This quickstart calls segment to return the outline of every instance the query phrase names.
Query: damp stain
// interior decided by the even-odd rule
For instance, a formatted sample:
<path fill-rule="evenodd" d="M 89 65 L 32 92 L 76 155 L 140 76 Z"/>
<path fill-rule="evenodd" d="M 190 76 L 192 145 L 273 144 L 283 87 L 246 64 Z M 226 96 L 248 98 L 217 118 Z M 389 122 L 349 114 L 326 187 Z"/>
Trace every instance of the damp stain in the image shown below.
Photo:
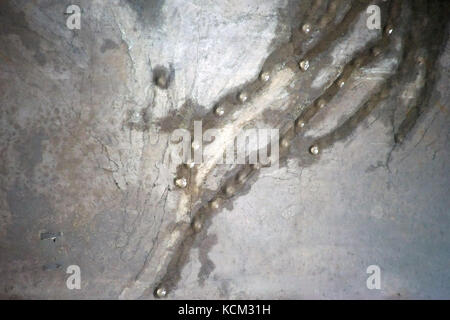
<path fill-rule="evenodd" d="M 201 241 L 201 245 L 199 247 L 199 259 L 201 266 L 198 275 L 198 282 L 200 286 L 203 286 L 205 281 L 210 275 L 215 268 L 215 264 L 209 257 L 209 253 L 213 246 L 217 244 L 218 240 L 217 235 L 213 234 L 212 235 L 208 235 Z"/>
<path fill-rule="evenodd" d="M 143 25 L 153 27 L 160 25 L 164 22 L 164 18 L 162 14 L 162 9 L 165 2 L 164 0 L 128 0 L 127 2 L 130 7 L 135 11 L 138 17 L 138 21 Z"/>
<path fill-rule="evenodd" d="M 104 38 L 103 43 L 100 49 L 101 53 L 104 53 L 109 50 L 113 50 L 119 48 L 119 47 L 113 40 L 109 39 L 105 39 Z"/>
<path fill-rule="evenodd" d="M 350 117 L 345 123 L 330 134 L 322 137 L 315 141 L 309 138 L 298 139 L 298 119 L 307 122 L 327 104 L 314 103 L 301 114 L 282 138 L 287 138 L 292 141 L 291 148 L 284 148 L 280 155 L 285 160 L 289 154 L 289 149 L 294 149 L 297 156 L 307 160 L 302 163 L 302 167 L 309 165 L 320 159 L 320 153 L 314 154 L 309 147 L 316 142 L 320 150 L 328 147 L 339 141 L 346 140 L 384 98 L 383 91 L 379 91 L 367 102 L 362 104 L 357 112 Z M 189 260 L 189 252 L 196 244 L 196 234 L 192 227 L 191 225 L 184 225 L 180 227 L 181 233 L 184 235 L 174 247 L 174 255 L 170 260 L 166 272 L 160 280 L 160 285 L 169 291 L 174 289 L 180 279 L 181 270 Z M 364 9 L 364 5 L 360 3 L 350 9 L 342 20 L 340 26 L 331 28 L 328 34 L 311 50 L 304 56 L 310 59 L 319 54 L 344 33 L 350 27 L 360 11 Z M 232 195 L 227 195 L 228 186 L 237 187 L 236 177 L 232 176 L 216 193 L 215 197 L 224 199 L 225 203 L 233 203 L 229 199 L 242 194 L 251 184 L 251 180 L 247 180 L 246 187 L 234 191 Z M 204 235 L 211 222 L 212 217 L 216 214 L 206 202 L 192 214 L 193 221 L 199 220 L 203 221 L 203 228 L 200 233 Z M 213 267 L 207 253 L 208 247 L 205 243 L 205 252 L 202 256 L 202 265 L 198 276 L 200 285 L 204 283 L 205 279 L 211 274 Z M 350 67 L 358 68 L 364 59 L 374 53 L 373 48 L 369 48 L 370 51 L 357 53 L 354 62 Z M 325 92 L 322 98 L 331 99 L 341 87 L 337 81 L 331 89 Z M 396 14 L 399 2 L 395 1 L 391 6 L 391 18 L 395 21 Z M 415 109 L 411 109 L 411 118 L 415 119 L 421 114 Z M 257 87 L 250 83 L 248 87 L 250 93 L 257 92 Z M 251 168 L 252 174 L 257 175 L 259 169 Z M 241 171 L 248 170 L 245 165 Z M 407 123 L 412 123 L 407 117 Z M 187 187 L 186 192 L 192 192 Z M 438 30 L 442 30 L 442 26 L 439 26 Z M 208 241 L 204 236 L 203 241 Z"/>
<path fill-rule="evenodd" d="M 52 224 L 52 219 L 56 215 L 47 197 L 41 194 L 29 187 L 23 182 L 18 181 L 6 192 L 6 199 L 9 210 L 11 214 L 11 222 L 7 227 L 7 236 L 4 240 L 4 245 L 11 249 L 8 255 L 15 259 L 23 259 L 27 257 L 36 257 L 36 252 L 34 249 L 37 241 L 40 241 L 40 231 Z"/>
<path fill-rule="evenodd" d="M 161 89 L 168 89 L 171 84 L 174 80 L 175 76 L 175 71 L 172 65 L 169 65 L 169 67 L 161 66 L 162 65 L 158 65 L 153 68 L 153 74 L 152 76 L 154 84 Z"/>
<path fill-rule="evenodd" d="M 158 124 L 161 132 L 170 133 L 177 129 L 184 128 L 190 131 L 191 125 L 195 120 L 202 120 L 207 112 L 206 108 L 198 103 L 191 99 L 187 99 L 178 109 L 169 111 L 167 116 L 158 120 Z"/>
<path fill-rule="evenodd" d="M 31 176 L 36 166 L 42 162 L 43 158 L 43 141 L 48 140 L 48 136 L 42 132 L 32 132 L 27 140 L 23 142 L 16 146 L 16 150 L 18 151 L 19 155 L 19 161 L 22 168 L 27 176 Z"/>
<path fill-rule="evenodd" d="M 27 49 L 34 53 L 34 57 L 40 66 L 44 66 L 47 62 L 45 55 L 41 47 L 41 37 L 31 28 L 26 20 L 25 12 L 17 12 L 11 6 L 8 1 L 0 1 L 0 36 L 13 34 L 19 37 L 23 46 Z"/>

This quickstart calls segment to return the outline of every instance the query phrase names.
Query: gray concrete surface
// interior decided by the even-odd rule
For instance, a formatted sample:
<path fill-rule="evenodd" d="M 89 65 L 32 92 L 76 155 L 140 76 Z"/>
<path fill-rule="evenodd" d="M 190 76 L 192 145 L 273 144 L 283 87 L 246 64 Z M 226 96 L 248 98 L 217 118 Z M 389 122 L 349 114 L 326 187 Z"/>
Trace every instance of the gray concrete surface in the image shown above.
<path fill-rule="evenodd" d="M 173 184 L 177 168 L 164 162 L 173 145 L 168 128 L 181 127 L 212 110 L 220 99 L 258 77 L 266 58 L 289 39 L 297 13 L 292 8 L 310 8 L 307 1 L 270 0 L 220 1 L 142 1 L 77 1 L 81 9 L 81 30 L 68 30 L 64 13 L 71 1 L 1 1 L 0 11 L 0 297 L 8 299 L 107 299 L 153 299 L 152 290 L 161 278 L 181 236 L 174 226 L 189 223 L 194 202 Z M 249 190 L 232 198 L 196 239 L 176 287 L 167 297 L 173 299 L 322 299 L 382 299 L 450 299 L 450 208 L 449 87 L 450 46 L 448 42 L 439 61 L 441 72 L 432 92 L 431 105 L 402 145 L 395 145 L 392 133 L 400 120 L 391 121 L 393 105 L 407 106 L 422 85 L 420 76 L 404 84 L 404 91 L 375 109 L 350 137 L 325 150 L 316 163 L 304 162 L 302 139 L 292 145 L 286 163 L 278 168 L 264 168 L 249 186 Z M 283 125 L 290 117 L 288 106 L 297 94 L 303 104 L 313 100 L 326 85 L 325 79 L 334 79 L 353 54 L 378 37 L 380 32 L 366 30 L 364 12 L 348 33 L 327 48 L 319 58 L 326 62 L 312 66 L 311 71 L 299 77 L 286 67 L 273 74 L 273 83 L 234 114 L 219 141 L 229 141 L 229 134 L 250 124 L 256 127 Z M 395 45 L 382 57 L 353 77 L 351 86 L 330 102 L 330 109 L 315 117 L 305 132 L 307 141 L 331 131 L 356 110 L 360 102 L 394 71 L 404 49 L 400 44 L 407 20 L 402 21 Z M 199 180 L 198 188 L 218 186 L 230 168 L 218 167 L 212 162 L 201 167 L 204 180 Z M 68 290 L 66 267 L 77 264 L 81 270 L 81 290 Z M 381 290 L 369 290 L 366 285 L 368 265 L 381 267 Z M 153 81 L 158 70 L 170 74 L 168 89 L 158 87 Z M 224 146 L 212 144 L 207 151 L 214 156 Z M 40 239 L 44 232 L 59 233 L 54 239 Z M 402 17 L 406 20 L 410 12 L 406 7 Z M 275 115 L 268 122 L 264 112 Z M 399 107 L 397 117 L 404 118 Z"/>

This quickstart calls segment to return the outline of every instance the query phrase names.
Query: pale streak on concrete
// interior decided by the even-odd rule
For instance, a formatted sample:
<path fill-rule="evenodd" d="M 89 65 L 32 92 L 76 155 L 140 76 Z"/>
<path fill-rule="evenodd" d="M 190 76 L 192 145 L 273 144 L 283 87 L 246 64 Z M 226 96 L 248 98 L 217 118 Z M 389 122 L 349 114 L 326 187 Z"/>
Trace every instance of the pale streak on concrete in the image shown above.
<path fill-rule="evenodd" d="M 167 91 L 156 90 L 153 114 L 155 118 L 164 117 L 169 110 L 173 98 L 177 103 L 174 108 L 179 108 L 187 98 L 191 98 L 210 109 L 220 96 L 227 93 L 223 88 L 234 88 L 259 73 L 259 67 L 270 52 L 269 45 L 275 36 L 276 16 L 276 7 L 285 7 L 286 1 L 271 1 L 259 2 L 258 12 L 252 12 L 256 19 L 249 19 L 242 11 L 248 10 L 243 2 L 236 6 L 231 6 L 224 2 L 217 3 L 206 11 L 202 6 L 183 1 L 174 2 L 165 2 L 162 11 L 166 25 L 148 29 L 149 35 L 136 34 L 132 32 L 132 25 L 122 25 L 122 35 L 129 45 L 130 55 L 138 66 L 134 70 L 139 70 L 136 76 L 139 80 L 137 86 L 133 91 L 144 93 L 145 85 L 149 80 L 146 73 L 148 56 L 152 57 L 151 65 L 156 61 L 163 66 L 172 63 L 175 69 L 175 81 Z M 182 225 L 179 230 L 161 240 L 154 255 L 161 258 L 152 260 L 137 280 L 131 285 L 124 289 L 119 297 L 123 299 L 137 298 L 152 284 L 159 271 L 166 265 L 171 253 L 168 249 L 179 240 L 186 225 Z M 190 197 L 180 190 L 176 211 L 175 222 L 189 223 Z M 208 28 L 203 30 L 203 24 L 198 25 L 196 31 L 191 20 L 172 19 L 175 13 L 181 11 L 189 15 L 202 17 L 196 21 L 211 20 Z M 243 45 L 239 50 L 229 50 L 230 37 L 243 37 L 239 42 Z M 142 40 L 163 37 L 165 41 L 160 43 L 162 47 L 154 48 Z M 212 167 L 197 175 L 203 178 Z M 167 55 L 172 49 L 176 49 L 173 56 Z M 179 46 L 181 42 L 189 44 L 188 47 Z M 248 30 L 244 33 L 235 33 L 242 29 Z M 203 31 L 207 33 L 204 36 L 197 33 Z M 126 19 L 123 24 L 134 20 Z M 187 55 L 183 48 L 192 53 Z M 266 104 L 257 107 L 264 109 Z M 206 56 L 201 56 L 203 49 Z M 258 30 L 254 34 L 250 30 Z M 229 68 L 232 60 L 233 67 Z M 226 12 L 228 16 L 221 16 Z M 239 18 L 243 14 L 245 18 Z"/>
<path fill-rule="evenodd" d="M 260 115 L 266 110 L 274 108 L 281 108 L 287 101 L 279 98 L 288 99 L 286 89 L 295 77 L 295 73 L 290 68 L 285 68 L 272 75 L 272 80 L 267 88 L 256 97 L 252 97 L 250 102 L 237 107 L 239 108 L 232 116 L 233 120 L 222 129 L 220 131 L 220 136 L 216 137 L 215 141 L 204 147 L 204 153 L 207 157 L 208 161 L 199 165 L 195 183 L 199 186 L 203 183 L 206 177 L 216 165 L 223 154 L 227 145 L 239 134 L 247 123 Z"/>

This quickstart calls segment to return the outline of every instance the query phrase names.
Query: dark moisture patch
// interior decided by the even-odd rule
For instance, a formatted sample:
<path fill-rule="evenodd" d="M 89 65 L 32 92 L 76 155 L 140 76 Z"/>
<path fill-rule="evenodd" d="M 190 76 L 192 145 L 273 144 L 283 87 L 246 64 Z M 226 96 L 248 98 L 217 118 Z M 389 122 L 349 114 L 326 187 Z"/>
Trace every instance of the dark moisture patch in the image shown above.
<path fill-rule="evenodd" d="M 104 39 L 103 43 L 100 49 L 101 53 L 103 53 L 108 50 L 113 50 L 118 48 L 118 46 L 115 42 L 110 39 Z"/>
<path fill-rule="evenodd" d="M 410 131 L 414 128 L 416 123 L 421 115 L 430 109 L 430 106 L 433 105 L 432 96 L 435 83 L 439 77 L 440 70 L 438 62 L 438 57 L 444 52 L 449 36 L 448 32 L 444 32 L 448 29 L 448 25 L 449 5 L 439 1 L 429 1 L 426 8 L 429 18 L 425 18 L 426 24 L 430 28 L 428 37 L 423 37 L 424 46 L 430 50 L 428 57 L 425 57 L 425 64 L 427 68 L 427 76 L 425 81 L 425 85 L 418 100 L 415 105 L 410 108 L 406 115 L 405 119 L 400 125 L 395 135 L 395 139 L 396 143 L 402 143 Z M 431 16 L 434 21 L 429 21 Z"/>
<path fill-rule="evenodd" d="M 214 235 L 207 235 L 199 245 L 199 259 L 201 266 L 198 275 L 198 281 L 201 287 L 214 269 L 215 269 L 215 265 L 208 255 L 209 251 L 213 248 L 212 247 L 218 243 L 217 235 L 213 234 Z"/>
<path fill-rule="evenodd" d="M 202 120 L 207 111 L 206 112 L 206 108 L 200 105 L 191 99 L 187 99 L 185 103 L 178 109 L 169 111 L 168 115 L 158 121 L 159 126 L 161 131 L 167 133 L 172 133 L 174 130 L 182 128 L 189 130 L 193 129 L 191 128 L 193 121 L 197 119 Z"/>
<path fill-rule="evenodd" d="M 50 271 L 59 269 L 63 266 L 61 264 L 55 263 L 50 263 L 43 266 L 43 268 L 44 271 Z"/>
<path fill-rule="evenodd" d="M 169 69 L 163 66 L 155 66 L 153 70 L 153 81 L 155 85 L 162 89 L 167 89 L 170 85 L 174 78 L 175 74 L 174 70 L 172 66 L 169 67 Z"/>
<path fill-rule="evenodd" d="M 34 169 L 42 160 L 42 142 L 48 139 L 47 135 L 41 132 L 35 134 L 31 133 L 31 135 L 28 140 L 16 147 L 16 148 L 20 155 L 19 159 L 21 166 L 25 172 L 27 176 L 31 175 Z"/>
<path fill-rule="evenodd" d="M 195 240 L 195 234 L 192 229 L 184 227 L 183 234 L 184 234 L 179 243 L 175 244 L 177 250 L 176 250 L 167 267 L 167 270 L 164 276 L 161 280 L 161 284 L 169 291 L 174 289 L 181 278 L 181 272 L 184 266 L 188 263 L 189 259 L 189 254 Z M 143 295 L 149 294 L 150 288 Z M 160 286 L 156 286 L 155 289 L 158 287 Z"/>
<path fill-rule="evenodd" d="M 25 18 L 25 14 L 22 12 L 16 12 L 10 5 L 8 1 L 0 1 L 0 35 L 4 35 L 13 34 L 19 36 L 23 46 L 34 53 L 34 56 L 39 65 L 44 66 L 46 62 L 45 54 L 41 51 L 40 42 L 41 37 L 35 32 L 30 28 Z"/>
<path fill-rule="evenodd" d="M 283 119 L 287 116 L 291 115 L 290 114 L 290 113 L 287 114 L 281 110 L 273 109 L 265 109 L 262 113 L 262 119 L 265 123 L 269 123 L 273 122 L 273 119 L 280 119 L 278 122 L 281 122 L 281 119 Z"/>
<path fill-rule="evenodd" d="M 155 26 L 160 25 L 164 22 L 163 18 L 161 14 L 161 10 L 165 0 L 128 0 L 127 2 L 132 9 L 137 13 L 138 20 L 142 25 L 147 26 Z"/>
<path fill-rule="evenodd" d="M 227 280 L 221 280 L 221 282 L 219 288 L 220 296 L 224 299 L 229 299 L 230 291 L 230 280 L 226 279 Z"/>
<path fill-rule="evenodd" d="M 12 222 L 7 227 L 7 237 L 3 240 L 5 247 L 9 248 L 8 252 L 2 252 L 2 254 L 11 255 L 11 259 L 23 259 L 30 257 L 36 258 L 35 244 L 39 236 L 39 231 L 52 226 L 52 219 L 55 215 L 55 213 L 46 197 L 37 193 L 28 187 L 23 183 L 18 182 L 8 190 L 6 196 L 8 207 L 12 217 Z"/>

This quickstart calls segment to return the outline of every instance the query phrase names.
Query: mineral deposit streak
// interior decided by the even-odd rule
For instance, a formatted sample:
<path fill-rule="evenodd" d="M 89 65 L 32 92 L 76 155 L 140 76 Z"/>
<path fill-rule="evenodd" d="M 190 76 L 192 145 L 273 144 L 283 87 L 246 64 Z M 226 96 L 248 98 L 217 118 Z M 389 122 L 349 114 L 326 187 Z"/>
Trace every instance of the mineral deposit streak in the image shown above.
<path fill-rule="evenodd" d="M 439 2 L 419 0 L 408 2 L 396 0 L 387 2 L 378 2 L 383 11 L 383 24 L 380 38 L 356 53 L 344 66 L 336 78 L 323 86 L 323 92 L 308 105 L 297 108 L 291 106 L 287 109 L 290 113 L 299 110 L 291 124 L 280 129 L 280 161 L 286 160 L 290 151 L 296 140 L 301 139 L 311 120 L 325 108 L 338 92 L 346 90 L 354 72 L 368 65 L 395 45 L 392 40 L 397 32 L 403 10 L 408 7 L 412 14 L 404 24 L 406 31 L 401 43 L 403 54 L 395 70 L 354 113 L 340 125 L 329 133 L 314 139 L 311 145 L 302 145 L 313 161 L 319 160 L 321 151 L 350 136 L 373 110 L 383 102 L 393 97 L 395 92 L 401 90 L 402 79 L 411 70 L 422 70 L 425 75 L 425 84 L 417 91 L 417 98 L 409 108 L 405 118 L 394 134 L 396 144 L 400 144 L 412 129 L 419 116 L 425 112 L 430 90 L 436 78 L 436 72 L 432 70 L 434 63 L 439 54 L 439 45 L 443 40 L 446 21 L 445 11 Z M 291 41 L 274 51 L 264 64 L 258 77 L 250 83 L 220 100 L 212 111 L 203 118 L 205 128 L 223 128 L 230 120 L 230 116 L 237 108 L 245 108 L 273 79 L 274 73 L 284 68 L 291 68 L 297 78 L 303 77 L 310 67 L 317 63 L 317 58 L 351 28 L 370 3 L 365 1 L 324 1 L 319 0 L 310 2 L 309 11 L 302 14 L 301 21 L 293 26 Z M 201 205 L 194 207 L 191 213 L 191 222 L 177 227 L 182 235 L 171 250 L 172 254 L 158 281 L 143 294 L 147 295 L 151 291 L 157 298 L 163 298 L 175 289 L 181 277 L 181 271 L 189 259 L 189 254 L 198 234 L 204 232 L 211 223 L 211 218 L 220 211 L 226 201 L 238 196 L 241 189 L 250 185 L 262 167 L 258 164 L 237 165 L 212 197 L 203 200 L 201 182 L 205 177 L 198 175 L 200 163 L 178 166 L 175 185 L 193 201 L 201 201 Z M 311 46 L 304 51 L 303 42 L 307 42 L 312 34 L 316 35 Z M 342 9 L 345 13 L 340 21 L 336 22 L 337 15 Z"/>

